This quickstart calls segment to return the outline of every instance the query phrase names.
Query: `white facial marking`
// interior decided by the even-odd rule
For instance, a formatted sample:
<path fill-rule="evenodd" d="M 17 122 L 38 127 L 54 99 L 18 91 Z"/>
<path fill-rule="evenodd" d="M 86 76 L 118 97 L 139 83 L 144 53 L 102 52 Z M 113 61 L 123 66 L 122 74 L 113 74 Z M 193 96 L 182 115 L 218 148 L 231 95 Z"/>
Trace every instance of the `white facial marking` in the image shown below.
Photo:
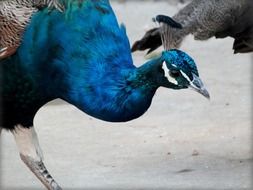
<path fill-rule="evenodd" d="M 193 83 L 194 79 L 191 81 L 189 77 L 182 71 L 180 69 L 181 74 L 185 77 L 183 78 L 186 78 L 190 84 L 190 87 L 193 88 L 198 89 L 198 87 L 195 87 L 197 86 Z M 194 77 L 194 74 L 193 75 Z"/>
<path fill-rule="evenodd" d="M 162 68 L 163 68 L 165 75 L 165 76 L 169 81 L 170 82 L 176 85 L 178 85 L 178 82 L 173 78 L 169 75 L 169 70 L 166 65 L 166 63 L 164 60 L 163 64 Z"/>
<path fill-rule="evenodd" d="M 184 73 L 181 69 L 180 71 L 183 77 L 187 79 L 189 83 L 193 83 L 192 82 L 188 76 L 187 77 L 186 73 Z"/>

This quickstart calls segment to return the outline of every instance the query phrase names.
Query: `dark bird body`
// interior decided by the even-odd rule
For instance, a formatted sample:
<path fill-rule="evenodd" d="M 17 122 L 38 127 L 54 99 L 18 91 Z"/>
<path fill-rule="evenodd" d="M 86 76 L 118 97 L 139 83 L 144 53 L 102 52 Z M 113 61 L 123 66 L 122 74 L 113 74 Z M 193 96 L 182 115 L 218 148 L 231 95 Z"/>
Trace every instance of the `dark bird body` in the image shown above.
<path fill-rule="evenodd" d="M 24 33 L 22 43 L 15 54 L 0 61 L 1 76 L 0 76 L 2 103 L 0 116 L 3 128 L 11 130 L 19 148 L 21 158 L 24 162 L 35 174 L 48 189 L 61 189 L 48 172 L 43 164 L 37 137 L 33 125 L 33 120 L 36 113 L 44 104 L 59 97 L 72 104 L 93 117 L 112 122 L 123 122 L 137 118 L 143 114 L 149 107 L 156 91 L 160 86 L 175 89 L 184 89 L 191 87 L 205 96 L 209 96 L 201 81 L 194 61 L 184 52 L 177 50 L 166 51 L 160 56 L 146 63 L 138 68 L 133 65 L 129 43 L 124 26 L 118 26 L 116 18 L 107 0 L 100 0 L 96 1 L 88 0 L 83 1 L 77 0 L 65 0 L 64 3 L 66 8 L 64 12 L 53 10 L 44 9 L 34 14 Z M 170 81 L 172 77 L 175 82 Z"/>
<path fill-rule="evenodd" d="M 220 38 L 233 37 L 234 41 L 233 48 L 235 53 L 247 53 L 253 51 L 253 18 L 252 14 L 253 10 L 253 0 L 247 0 L 193 0 L 176 14 L 171 18 L 183 25 L 183 29 L 170 28 L 164 25 L 160 28 L 154 28 L 146 32 L 146 33 L 141 40 L 136 41 L 132 47 L 132 51 L 149 49 L 148 53 L 158 48 L 162 43 L 160 35 L 160 30 L 167 30 L 168 35 L 167 41 L 169 49 L 178 48 L 186 35 L 193 34 L 196 40 L 206 40 L 212 37 Z"/>

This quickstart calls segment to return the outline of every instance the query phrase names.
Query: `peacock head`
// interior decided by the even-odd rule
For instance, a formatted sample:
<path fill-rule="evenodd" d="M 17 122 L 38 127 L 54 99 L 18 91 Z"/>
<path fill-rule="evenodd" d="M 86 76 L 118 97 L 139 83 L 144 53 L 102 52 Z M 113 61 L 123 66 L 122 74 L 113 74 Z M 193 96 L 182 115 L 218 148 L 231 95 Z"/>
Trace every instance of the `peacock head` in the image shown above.
<path fill-rule="evenodd" d="M 197 67 L 193 59 L 188 55 L 184 52 L 179 50 L 173 49 L 174 50 L 164 51 L 162 54 L 162 58 L 163 62 L 162 64 L 162 68 L 164 75 L 164 82 L 162 86 L 168 87 L 170 88 L 179 89 L 190 88 L 201 94 L 205 97 L 209 99 L 210 97 L 208 92 L 203 83 L 199 77 Z"/>

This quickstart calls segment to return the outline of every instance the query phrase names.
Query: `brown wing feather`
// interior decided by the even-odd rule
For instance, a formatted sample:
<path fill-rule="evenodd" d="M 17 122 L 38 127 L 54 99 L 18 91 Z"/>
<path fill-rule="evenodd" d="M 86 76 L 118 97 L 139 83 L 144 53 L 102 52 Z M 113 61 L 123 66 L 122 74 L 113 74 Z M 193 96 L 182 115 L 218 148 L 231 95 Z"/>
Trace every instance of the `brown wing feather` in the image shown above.
<path fill-rule="evenodd" d="M 50 8 L 55 8 L 62 12 L 65 8 L 56 0 L 6 0 L 4 1 L 0 1 L 0 60 L 13 54 L 22 42 L 22 35 L 26 26 L 30 21 L 32 14 L 36 12 L 39 8 L 47 6 Z"/>

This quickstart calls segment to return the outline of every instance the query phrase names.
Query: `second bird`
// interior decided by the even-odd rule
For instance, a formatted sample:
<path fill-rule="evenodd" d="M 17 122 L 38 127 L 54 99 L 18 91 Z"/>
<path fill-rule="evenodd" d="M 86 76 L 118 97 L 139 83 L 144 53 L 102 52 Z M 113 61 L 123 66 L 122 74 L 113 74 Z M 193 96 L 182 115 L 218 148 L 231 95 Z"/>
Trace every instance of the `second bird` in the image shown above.
<path fill-rule="evenodd" d="M 193 34 L 196 40 L 206 40 L 212 37 L 223 38 L 230 36 L 234 38 L 234 43 L 233 45 L 234 53 L 247 53 L 253 51 L 253 18 L 252 14 L 253 10 L 253 1 L 251 0 L 193 0 L 176 14 L 171 18 L 183 25 L 183 29 L 170 28 L 169 26 L 165 25 L 159 28 L 154 28 L 146 32 L 142 39 L 136 41 L 132 47 L 132 51 L 149 49 L 148 54 L 162 45 L 162 41 L 160 36 L 160 32 L 167 32 L 167 36 L 166 41 L 168 49 L 178 48 L 185 37 L 190 34 Z"/>

